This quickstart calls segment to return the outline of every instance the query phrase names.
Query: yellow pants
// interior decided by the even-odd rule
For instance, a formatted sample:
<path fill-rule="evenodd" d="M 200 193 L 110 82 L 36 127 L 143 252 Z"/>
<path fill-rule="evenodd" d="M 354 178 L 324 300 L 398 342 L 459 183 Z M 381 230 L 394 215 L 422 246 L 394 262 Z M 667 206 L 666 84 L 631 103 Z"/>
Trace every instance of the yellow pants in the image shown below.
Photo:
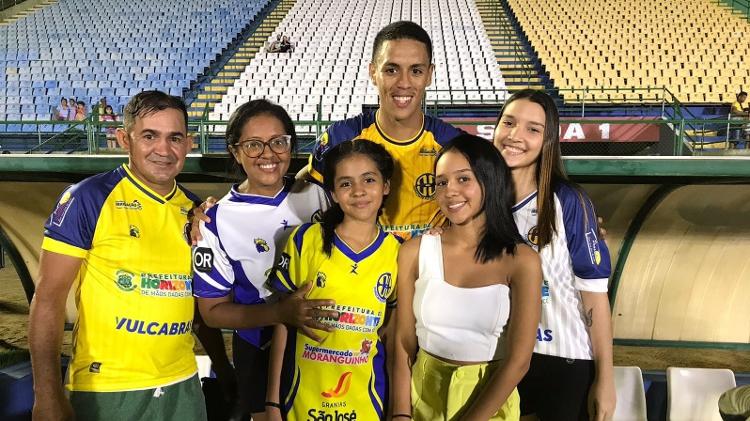
<path fill-rule="evenodd" d="M 451 421 L 458 420 L 474 401 L 488 382 L 499 364 L 495 362 L 463 366 L 459 366 L 444 362 L 420 350 L 418 353 L 416 362 L 413 367 L 411 392 L 412 406 L 412 413 L 414 421 Z M 490 420 L 497 421 L 518 420 L 520 416 L 519 395 L 515 389 L 497 413 Z"/>

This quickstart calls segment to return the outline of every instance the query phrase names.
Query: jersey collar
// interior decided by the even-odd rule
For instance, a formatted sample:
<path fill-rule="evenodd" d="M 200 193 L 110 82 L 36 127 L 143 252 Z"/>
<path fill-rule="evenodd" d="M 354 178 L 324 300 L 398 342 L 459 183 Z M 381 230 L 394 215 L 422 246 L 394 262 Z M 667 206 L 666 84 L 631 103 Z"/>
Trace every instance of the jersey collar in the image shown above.
<path fill-rule="evenodd" d="M 537 196 L 537 191 L 535 191 L 523 199 L 517 204 L 512 207 L 512 212 L 515 212 L 521 209 L 533 199 Z"/>
<path fill-rule="evenodd" d="M 175 181 L 173 188 L 167 195 L 163 196 L 153 190 L 144 184 L 134 175 L 130 169 L 127 164 L 122 164 L 121 168 L 124 172 L 123 176 L 124 175 L 129 181 L 146 195 L 161 204 L 163 204 L 167 202 L 174 197 L 177 191 L 177 184 Z"/>
<path fill-rule="evenodd" d="M 275 207 L 282 203 L 290 191 L 293 184 L 293 181 L 286 177 L 284 177 L 284 183 L 281 189 L 273 197 L 242 193 L 238 191 L 239 184 L 235 184 L 231 187 L 229 202 L 238 202 L 242 203 L 266 205 Z"/>
<path fill-rule="evenodd" d="M 356 263 L 360 262 L 374 253 L 381 245 L 388 234 L 381 229 L 380 229 L 379 233 L 371 244 L 359 253 L 355 252 L 335 233 L 333 238 L 334 244 L 343 254 Z"/>
<path fill-rule="evenodd" d="M 404 140 L 397 140 L 390 136 L 386 134 L 384 130 L 380 126 L 379 121 L 378 123 L 379 109 L 375 113 L 375 126 L 379 134 L 387 141 L 394 144 L 401 145 L 407 145 L 415 142 L 421 137 L 425 130 L 425 116 L 426 115 L 422 114 L 422 120 L 421 127 L 419 131 L 415 136 L 410 139 Z"/>

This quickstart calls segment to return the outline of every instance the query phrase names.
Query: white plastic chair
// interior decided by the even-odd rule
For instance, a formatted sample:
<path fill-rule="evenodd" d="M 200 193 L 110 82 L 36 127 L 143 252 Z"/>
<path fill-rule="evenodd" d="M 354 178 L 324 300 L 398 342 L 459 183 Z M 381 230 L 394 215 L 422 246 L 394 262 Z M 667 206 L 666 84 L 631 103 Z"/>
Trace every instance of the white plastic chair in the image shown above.
<path fill-rule="evenodd" d="M 736 386 L 734 373 L 728 369 L 689 368 L 667 367 L 668 398 L 668 421 L 722 421 L 718 408 L 718 399 L 723 392 Z"/>
<path fill-rule="evenodd" d="M 641 369 L 636 366 L 624 366 L 626 367 L 615 366 L 614 370 L 616 394 L 617 400 L 615 412 L 613 416 L 613 421 L 647 421 L 647 415 L 645 393 Z"/>
<path fill-rule="evenodd" d="M 211 371 L 211 362 L 210 357 L 204 355 L 196 355 L 196 360 L 198 368 L 198 375 L 200 380 L 206 377 L 210 377 Z"/>

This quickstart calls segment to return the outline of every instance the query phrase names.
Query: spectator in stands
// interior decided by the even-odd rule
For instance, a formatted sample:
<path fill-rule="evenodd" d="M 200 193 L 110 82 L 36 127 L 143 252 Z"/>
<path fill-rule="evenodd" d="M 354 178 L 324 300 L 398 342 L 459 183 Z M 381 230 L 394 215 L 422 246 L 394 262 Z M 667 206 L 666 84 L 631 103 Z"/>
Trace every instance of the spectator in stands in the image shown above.
<path fill-rule="evenodd" d="M 614 382 L 611 317 L 607 291 L 611 268 L 608 248 L 598 233 L 596 214 L 592 203 L 581 188 L 567 180 L 561 159 L 558 110 L 552 98 L 542 91 L 525 89 L 515 93 L 505 102 L 494 132 L 494 143 L 511 169 L 516 199 L 513 215 L 520 233 L 541 257 L 543 273 L 541 322 L 537 331 L 537 341 L 528 372 L 518 387 L 521 398 L 521 416 L 535 414 L 542 421 L 609 420 L 613 415 L 616 401 Z"/>
<path fill-rule="evenodd" d="M 77 103 L 76 101 L 76 106 L 74 120 L 77 121 L 82 121 L 86 119 L 86 107 L 84 102 L 82 101 L 78 101 Z"/>
<path fill-rule="evenodd" d="M 442 146 L 459 134 L 460 130 L 436 118 L 426 115 L 422 111 L 422 100 L 426 89 L 431 83 L 434 68 L 431 39 L 425 30 L 414 22 L 400 21 L 389 24 L 379 31 L 374 40 L 369 72 L 372 83 L 377 87 L 379 95 L 379 108 L 374 112 L 369 112 L 332 124 L 316 142 L 307 167 L 300 172 L 299 176 L 309 176 L 322 183 L 322 172 L 327 151 L 336 144 L 356 138 L 364 138 L 383 145 L 395 159 L 396 167 L 390 197 L 380 218 L 380 222 L 384 229 L 405 239 L 423 232 L 433 224 L 440 224 L 438 204 L 433 200 L 435 189 L 433 172 L 435 159 Z"/>
<path fill-rule="evenodd" d="M 67 120 L 68 116 L 68 101 L 66 98 L 62 98 L 59 107 L 55 108 L 53 112 L 53 120 L 62 121 Z"/>
<path fill-rule="evenodd" d="M 77 101 L 76 99 L 71 97 L 68 101 L 68 113 L 66 117 L 66 120 L 71 121 L 76 121 Z"/>
<path fill-rule="evenodd" d="M 282 34 L 277 34 L 276 40 L 272 41 L 267 48 L 267 52 L 272 53 L 276 53 L 280 51 L 282 40 Z"/>
<path fill-rule="evenodd" d="M 96 107 L 96 114 L 100 116 L 104 114 L 105 114 L 107 106 L 107 102 L 106 98 L 101 98 L 97 106 Z"/>
<path fill-rule="evenodd" d="M 107 147 L 114 150 L 117 146 L 116 135 L 116 127 L 112 126 L 106 126 L 105 129 L 107 143 Z M 103 112 L 99 116 L 99 120 L 102 121 L 113 122 L 117 121 L 117 117 L 114 112 L 112 106 L 106 105 Z M 106 103 L 106 100 L 102 100 Z"/>
<path fill-rule="evenodd" d="M 88 178 L 66 190 L 46 223 L 36 291 L 31 304 L 29 335 L 35 398 L 32 417 L 36 420 L 178 419 L 182 421 L 206 421 L 206 410 L 194 354 L 192 330 L 194 311 L 191 277 L 191 251 L 182 235 L 187 212 L 199 199 L 174 181 L 192 147 L 192 139 L 187 132 L 187 111 L 183 99 L 155 91 L 145 91 L 134 96 L 125 108 L 124 128 L 117 131 L 118 142 L 128 152 L 129 162 L 111 171 Z M 60 355 L 67 295 L 73 286 L 77 284 L 76 303 L 79 311 L 73 338 L 74 350 L 69 364 L 66 382 L 71 397 L 65 397 L 60 372 Z"/>
<path fill-rule="evenodd" d="M 742 91 L 737 94 L 735 102 L 731 105 L 730 114 L 730 119 L 735 120 L 742 120 L 747 121 L 750 113 L 747 102 L 748 95 L 746 91 Z M 730 147 L 734 147 L 738 145 L 735 142 L 741 142 L 745 139 L 748 128 L 747 122 L 742 124 L 732 124 L 732 134 L 731 138 L 734 142 L 730 142 Z"/>
<path fill-rule="evenodd" d="M 293 52 L 294 50 L 294 46 L 290 41 L 288 36 L 283 36 L 282 39 L 281 43 L 279 47 L 279 52 Z"/>

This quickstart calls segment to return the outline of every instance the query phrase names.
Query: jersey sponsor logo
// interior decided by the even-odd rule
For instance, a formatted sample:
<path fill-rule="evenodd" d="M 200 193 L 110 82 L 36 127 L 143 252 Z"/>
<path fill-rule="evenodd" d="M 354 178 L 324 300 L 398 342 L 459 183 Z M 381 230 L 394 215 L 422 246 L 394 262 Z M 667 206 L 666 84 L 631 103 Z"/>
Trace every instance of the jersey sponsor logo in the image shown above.
<path fill-rule="evenodd" d="M 536 337 L 538 342 L 551 342 L 553 339 L 552 330 L 548 329 L 546 329 L 538 328 Z"/>
<path fill-rule="evenodd" d="M 590 259 L 591 263 L 592 263 L 598 266 L 601 262 L 601 253 L 599 248 L 598 239 L 595 232 L 592 230 L 587 232 L 585 236 Z"/>
<path fill-rule="evenodd" d="M 327 399 L 343 397 L 349 390 L 351 383 L 352 372 L 349 371 L 342 374 L 339 379 L 335 387 L 327 390 L 323 392 L 321 392 L 321 396 Z"/>
<path fill-rule="evenodd" d="M 315 160 L 319 161 L 323 161 L 323 155 L 327 152 L 328 148 L 328 136 L 329 135 L 325 134 L 320 137 L 319 141 L 313 153 Z"/>
<path fill-rule="evenodd" d="M 317 223 L 322 222 L 322 218 L 323 212 L 321 209 L 319 209 L 315 211 L 311 217 L 311 222 L 313 223 Z"/>
<path fill-rule="evenodd" d="M 427 200 L 432 199 L 435 193 L 435 179 L 434 174 L 430 173 L 425 173 L 416 178 L 414 187 L 416 195 L 419 197 Z"/>
<path fill-rule="evenodd" d="M 325 273 L 321 272 L 316 273 L 315 283 L 316 287 L 320 288 L 324 288 L 326 283 L 326 277 Z"/>
<path fill-rule="evenodd" d="M 129 228 L 129 235 L 134 238 L 140 238 L 140 231 L 138 227 L 134 225 L 130 225 Z"/>
<path fill-rule="evenodd" d="M 133 291 L 137 286 L 133 281 L 135 277 L 132 273 L 122 270 L 118 270 L 115 274 L 115 283 L 119 289 L 126 292 Z"/>
<path fill-rule="evenodd" d="M 355 263 L 351 265 L 350 275 L 351 274 L 359 275 L 358 274 L 357 270 L 358 268 L 358 263 L 355 262 Z"/>
<path fill-rule="evenodd" d="M 322 410 L 312 408 L 307 411 L 308 416 L 307 421 L 353 421 L 357 420 L 356 410 L 353 410 L 350 412 L 334 410 L 332 413 Z"/>
<path fill-rule="evenodd" d="M 337 329 L 342 330 L 365 333 L 370 333 L 376 331 L 382 319 L 382 312 L 376 313 L 370 309 L 341 305 L 335 305 L 330 307 L 324 307 L 328 310 L 333 310 L 337 312 L 337 317 L 332 317 L 322 318 L 321 322 Z"/>
<path fill-rule="evenodd" d="M 268 244 L 264 239 L 260 238 L 255 238 L 254 241 L 255 246 L 257 251 L 260 253 L 269 252 L 270 248 Z"/>
<path fill-rule="evenodd" d="M 180 207 L 180 212 L 182 216 L 188 216 L 190 214 L 190 210 L 184 207 Z"/>
<path fill-rule="evenodd" d="M 143 208 L 141 203 L 136 199 L 131 202 L 129 202 L 122 200 L 115 201 L 115 207 L 118 209 L 132 210 L 139 211 Z"/>
<path fill-rule="evenodd" d="M 71 197 L 70 192 L 65 192 L 59 201 L 52 215 L 52 224 L 57 226 L 61 226 L 67 213 L 71 206 L 74 202 L 75 198 Z"/>
<path fill-rule="evenodd" d="M 290 260 L 290 256 L 287 252 L 282 252 L 278 259 L 276 266 L 281 269 L 286 270 L 290 269 L 289 268 Z"/>
<path fill-rule="evenodd" d="M 214 258 L 213 252 L 211 248 L 202 247 L 198 247 L 193 250 L 193 264 L 194 270 L 204 273 L 208 273 L 212 271 Z"/>
<path fill-rule="evenodd" d="M 192 279 L 190 275 L 165 273 L 141 273 L 141 295 L 148 296 L 157 296 L 178 298 L 181 297 L 192 297 Z"/>
<path fill-rule="evenodd" d="M 541 298 L 542 304 L 548 304 L 551 300 L 550 292 L 549 283 L 547 280 L 543 280 L 543 282 L 541 290 Z"/>
<path fill-rule="evenodd" d="M 374 288 L 375 297 L 381 302 L 385 302 L 387 298 L 390 294 L 392 290 L 392 276 L 390 272 L 387 272 L 380 275 L 378 279 Z"/>
<path fill-rule="evenodd" d="M 324 363 L 329 363 L 339 365 L 347 365 L 354 366 L 368 363 L 372 344 L 372 340 L 363 340 L 359 351 L 349 350 L 341 350 L 305 344 L 302 354 L 302 358 L 307 360 Z"/>
<path fill-rule="evenodd" d="M 192 320 L 181 322 L 167 322 L 140 320 L 123 317 L 115 317 L 115 329 L 127 331 L 129 333 L 152 336 L 172 336 L 192 333 Z"/>
<path fill-rule="evenodd" d="M 436 156 L 438 152 L 433 146 L 433 148 L 429 148 L 422 147 L 419 151 L 419 155 L 422 156 L 432 156 L 432 157 Z"/>
<path fill-rule="evenodd" d="M 288 220 L 285 219 L 280 222 L 280 225 L 282 225 L 282 228 L 284 231 L 292 227 L 290 225 L 288 221 Z"/>
<path fill-rule="evenodd" d="M 528 232 L 526 237 L 528 242 L 530 244 L 534 246 L 538 246 L 538 242 L 539 238 L 538 235 L 538 228 L 537 226 L 533 226 Z"/>

